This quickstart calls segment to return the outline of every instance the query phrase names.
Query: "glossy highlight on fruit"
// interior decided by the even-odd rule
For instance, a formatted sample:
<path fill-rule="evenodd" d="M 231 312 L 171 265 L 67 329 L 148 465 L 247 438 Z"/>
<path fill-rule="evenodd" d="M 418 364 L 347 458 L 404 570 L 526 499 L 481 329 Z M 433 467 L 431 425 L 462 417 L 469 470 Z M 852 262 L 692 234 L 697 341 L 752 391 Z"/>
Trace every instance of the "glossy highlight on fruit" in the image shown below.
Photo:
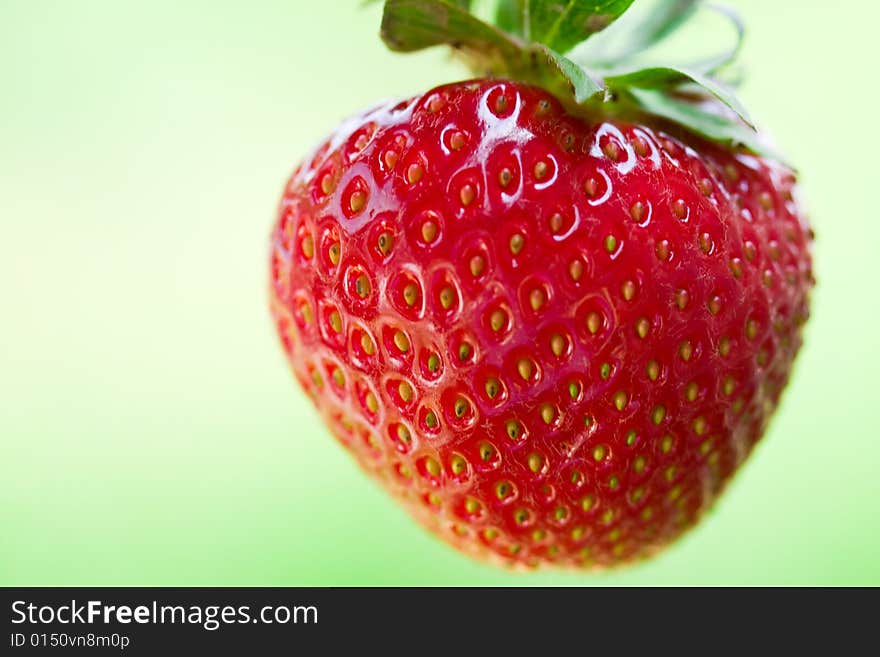
<path fill-rule="evenodd" d="M 721 147 L 654 117 L 575 117 L 546 91 L 516 82 L 485 79 L 443 86 L 408 101 L 386 104 L 344 124 L 290 177 L 280 204 L 271 248 L 271 307 L 278 334 L 295 375 L 341 444 L 428 529 L 468 554 L 513 565 L 609 566 L 650 555 L 697 522 L 759 441 L 787 383 L 809 310 L 811 233 L 797 205 L 794 175 L 784 166 L 744 150 Z"/>

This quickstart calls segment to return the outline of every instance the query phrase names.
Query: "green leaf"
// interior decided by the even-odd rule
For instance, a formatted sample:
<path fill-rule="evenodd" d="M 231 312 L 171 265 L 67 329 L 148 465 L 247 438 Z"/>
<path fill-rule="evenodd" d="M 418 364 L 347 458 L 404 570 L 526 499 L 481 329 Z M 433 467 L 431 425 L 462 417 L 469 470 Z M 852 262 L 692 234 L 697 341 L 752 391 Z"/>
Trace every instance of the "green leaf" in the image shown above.
<path fill-rule="evenodd" d="M 583 68 L 559 53 L 546 46 L 539 44 L 532 47 L 533 51 L 544 59 L 544 63 L 549 64 L 549 70 L 553 72 L 557 85 L 561 82 L 579 105 L 589 100 L 605 93 L 605 87 L 601 82 L 593 77 Z"/>
<path fill-rule="evenodd" d="M 604 79 L 610 88 L 636 87 L 646 89 L 667 89 L 681 84 L 685 82 L 693 82 L 719 100 L 736 114 L 750 127 L 754 127 L 754 123 L 747 111 L 732 89 L 702 72 L 685 67 L 669 66 L 640 69 L 621 74 L 608 76 Z"/>
<path fill-rule="evenodd" d="M 523 3 L 528 29 L 524 30 L 526 39 L 531 42 L 540 43 L 558 52 L 565 53 L 588 37 L 605 29 L 629 8 L 635 0 L 527 0 Z"/>
<path fill-rule="evenodd" d="M 645 112 L 662 117 L 711 140 L 734 146 L 744 146 L 753 152 L 773 158 L 783 163 L 784 160 L 761 140 L 755 130 L 734 119 L 717 114 L 697 104 L 673 97 L 663 92 L 651 89 L 630 88 L 625 93 Z"/>
<path fill-rule="evenodd" d="M 450 45 L 454 48 L 463 48 L 479 54 L 481 58 L 521 58 L 522 47 L 502 31 L 472 16 L 459 0 L 386 0 L 381 29 L 381 37 L 390 49 L 399 52 L 411 52 L 438 45 Z"/>

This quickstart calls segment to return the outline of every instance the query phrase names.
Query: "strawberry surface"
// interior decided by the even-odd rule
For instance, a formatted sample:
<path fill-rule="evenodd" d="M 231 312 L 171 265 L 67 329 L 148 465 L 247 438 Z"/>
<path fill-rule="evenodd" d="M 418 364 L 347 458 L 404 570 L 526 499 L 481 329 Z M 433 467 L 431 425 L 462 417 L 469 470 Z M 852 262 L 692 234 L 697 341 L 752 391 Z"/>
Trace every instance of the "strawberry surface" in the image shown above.
<path fill-rule="evenodd" d="M 512 564 L 602 567 L 649 555 L 696 523 L 758 441 L 779 401 L 799 347 L 812 283 L 809 229 L 798 208 L 792 171 L 768 159 L 716 145 L 656 118 L 576 117 L 542 89 L 508 81 L 480 80 L 441 87 L 409 101 L 384 105 L 344 124 L 293 174 L 283 194 L 271 242 L 271 307 L 280 338 L 295 375 L 343 446 L 429 529 L 465 552 Z"/>

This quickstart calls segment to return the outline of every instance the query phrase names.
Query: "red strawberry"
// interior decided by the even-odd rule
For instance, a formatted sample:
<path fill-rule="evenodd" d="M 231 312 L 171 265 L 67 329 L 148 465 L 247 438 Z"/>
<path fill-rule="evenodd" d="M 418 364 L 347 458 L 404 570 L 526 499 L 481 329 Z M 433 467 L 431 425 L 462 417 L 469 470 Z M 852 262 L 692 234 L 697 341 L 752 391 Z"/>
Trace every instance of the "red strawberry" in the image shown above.
<path fill-rule="evenodd" d="M 616 101 L 599 101 L 591 113 L 565 107 L 546 90 L 516 82 L 484 79 L 440 87 L 407 102 L 390 103 L 344 124 L 290 179 L 280 206 L 271 255 L 272 309 L 292 369 L 341 443 L 426 526 L 462 551 L 521 564 L 610 565 L 650 554 L 699 520 L 761 436 L 788 379 L 799 346 L 811 288 L 810 233 L 794 199 L 795 178 L 787 167 L 739 146 L 710 141 L 706 132 Z M 668 97 L 698 108 L 671 88 Z"/>

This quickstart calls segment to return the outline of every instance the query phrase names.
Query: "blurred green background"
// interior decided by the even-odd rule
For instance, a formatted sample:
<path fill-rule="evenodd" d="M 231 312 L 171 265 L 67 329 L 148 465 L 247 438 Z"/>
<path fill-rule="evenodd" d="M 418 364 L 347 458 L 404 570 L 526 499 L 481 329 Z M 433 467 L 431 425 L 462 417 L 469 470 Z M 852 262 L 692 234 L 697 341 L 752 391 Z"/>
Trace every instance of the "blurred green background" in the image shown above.
<path fill-rule="evenodd" d="M 381 7 L 357 2 L 254 1 L 242 2 L 3 0 L 0 4 L 0 542 L 0 584 L 177 585 L 880 584 L 878 325 L 880 317 L 874 260 L 880 240 L 875 163 L 880 146 L 876 122 L 877 3 L 840 0 L 832 13 L 820 0 L 735 0 L 750 27 L 745 52 L 745 102 L 799 167 L 818 239 L 816 257 L 820 287 L 793 382 L 767 437 L 711 515 L 679 544 L 649 563 L 605 575 L 553 572 L 519 575 L 468 561 L 426 534 L 364 476 L 325 432 L 283 362 L 266 309 L 267 236 L 283 181 L 301 156 L 343 117 L 389 96 L 404 96 L 464 75 L 441 51 L 409 56 L 391 56 L 376 37 Z"/>

